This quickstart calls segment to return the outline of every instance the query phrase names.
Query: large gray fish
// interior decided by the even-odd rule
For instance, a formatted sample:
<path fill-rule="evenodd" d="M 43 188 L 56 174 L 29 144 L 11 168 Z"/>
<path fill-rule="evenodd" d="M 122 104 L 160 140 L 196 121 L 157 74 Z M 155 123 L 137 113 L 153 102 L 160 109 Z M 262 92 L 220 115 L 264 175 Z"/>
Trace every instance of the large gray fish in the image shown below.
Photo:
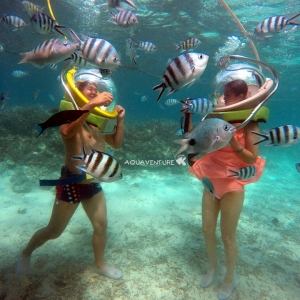
<path fill-rule="evenodd" d="M 275 33 L 283 30 L 286 25 L 295 25 L 299 27 L 300 23 L 294 22 L 293 20 L 299 16 L 300 16 L 300 12 L 294 16 L 290 18 L 286 18 L 286 17 L 281 15 L 277 16 L 274 16 L 266 19 L 257 25 L 254 31 L 255 34 L 259 34 L 263 35 L 266 34 Z"/>
<path fill-rule="evenodd" d="M 255 166 L 248 166 L 241 168 L 237 171 L 236 171 L 229 169 L 230 172 L 232 172 L 232 174 L 228 176 L 229 178 L 232 177 L 237 177 L 237 179 L 242 180 L 248 180 L 252 178 L 256 175 L 256 171 L 257 171 Z"/>
<path fill-rule="evenodd" d="M 275 146 L 289 146 L 296 143 L 300 142 L 300 128 L 294 125 L 283 125 L 285 126 L 281 126 L 268 130 L 268 134 L 264 134 L 253 131 L 250 131 L 253 133 L 263 138 L 254 144 L 255 145 L 268 140 L 270 143 L 266 145 Z"/>
<path fill-rule="evenodd" d="M 65 34 L 58 29 L 65 28 L 67 27 L 61 25 L 57 25 L 55 20 L 54 20 L 49 16 L 41 12 L 36 12 L 38 13 L 33 14 L 30 20 L 31 23 L 37 32 L 43 34 L 49 34 L 54 32 L 55 31 L 56 31 L 62 35 L 65 36 L 63 35 Z"/>
<path fill-rule="evenodd" d="M 121 65 L 119 56 L 115 48 L 107 41 L 103 39 L 98 38 L 88 37 L 82 42 L 72 29 L 69 29 L 72 39 L 77 43 L 81 51 L 81 56 L 89 62 L 94 65 L 100 68 L 107 69 L 115 70 Z"/>
<path fill-rule="evenodd" d="M 75 166 L 80 170 L 89 174 L 97 180 L 103 182 L 111 182 L 116 181 L 122 178 L 122 172 L 121 167 L 117 160 L 113 158 L 113 156 L 107 153 L 103 152 L 93 149 L 91 149 L 91 154 L 86 153 L 83 146 L 83 154 L 77 155 L 71 158 L 75 160 L 80 160 L 84 161 L 84 164 Z"/>
<path fill-rule="evenodd" d="M 122 0 L 108 0 L 108 6 L 114 8 L 121 8 L 122 6 L 121 7 L 121 2 Z M 126 3 L 135 9 L 136 9 L 136 7 L 132 1 L 130 0 L 124 0 L 122 1 Z"/>
<path fill-rule="evenodd" d="M 138 21 L 136 16 L 132 11 L 128 10 L 121 10 L 116 14 L 112 12 L 111 11 L 112 16 L 110 19 L 110 21 L 111 19 L 113 24 L 123 26 L 128 26 L 138 24 Z"/>
<path fill-rule="evenodd" d="M 138 44 L 130 38 L 127 38 L 126 41 L 126 55 L 129 56 L 131 61 L 135 63 L 133 64 L 137 64 L 136 60 L 138 56 L 136 53 L 135 46 L 139 45 Z"/>
<path fill-rule="evenodd" d="M 17 30 L 17 29 L 28 25 L 19 17 L 14 15 L 6 15 L 1 18 L 0 17 L 0 22 L 3 21 L 7 24 L 16 27 L 13 31 Z"/>
<path fill-rule="evenodd" d="M 18 64 L 28 63 L 32 63 L 35 67 L 42 68 L 46 65 L 57 63 L 65 59 L 71 55 L 76 49 L 77 45 L 72 42 L 62 38 L 60 39 L 53 39 L 47 40 L 35 47 L 32 51 L 24 53 L 19 54 L 24 57 Z"/>
<path fill-rule="evenodd" d="M 182 54 L 171 61 L 164 72 L 162 78 L 163 82 L 160 84 L 153 87 L 153 90 L 159 89 L 160 91 L 157 101 L 159 101 L 166 88 L 170 88 L 169 89 L 168 95 L 173 93 L 177 91 L 186 85 L 191 85 L 201 76 L 205 69 L 209 58 L 210 57 L 206 55 L 201 53 L 186 53 Z"/>
<path fill-rule="evenodd" d="M 202 157 L 208 153 L 215 151 L 227 145 L 231 139 L 235 131 L 235 127 L 231 124 L 221 119 L 215 118 L 209 118 L 211 119 L 206 119 L 194 127 L 191 131 L 184 134 L 182 139 L 173 140 L 176 143 L 182 146 L 179 149 L 175 154 L 175 158 L 186 149 L 189 155 L 189 158 L 196 156 Z"/>

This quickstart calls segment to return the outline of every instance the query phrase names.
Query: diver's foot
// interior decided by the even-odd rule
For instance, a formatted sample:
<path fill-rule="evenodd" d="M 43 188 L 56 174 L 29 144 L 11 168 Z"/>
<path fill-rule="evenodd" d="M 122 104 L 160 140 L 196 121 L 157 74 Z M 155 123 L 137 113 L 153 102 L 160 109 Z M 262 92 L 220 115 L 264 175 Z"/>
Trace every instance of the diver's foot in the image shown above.
<path fill-rule="evenodd" d="M 30 268 L 30 260 L 31 256 L 25 256 L 21 253 L 19 258 L 18 259 L 16 270 L 16 274 L 21 275 L 25 274 L 29 274 Z"/>
<path fill-rule="evenodd" d="M 218 292 L 217 296 L 219 300 L 224 300 L 228 299 L 231 295 L 236 285 L 237 281 L 237 276 L 235 272 L 234 276 L 234 280 L 233 282 L 228 284 L 228 283 L 223 282 L 223 283 Z"/>
<path fill-rule="evenodd" d="M 116 280 L 121 278 L 122 274 L 122 271 L 113 267 L 112 267 L 105 265 L 102 269 L 96 268 L 96 272 L 100 274 Z"/>
<path fill-rule="evenodd" d="M 219 270 L 218 272 L 219 268 L 218 266 L 216 269 L 212 270 L 208 270 L 208 271 L 202 278 L 200 284 L 202 288 L 206 288 L 208 287 L 216 281 L 218 276 Z"/>

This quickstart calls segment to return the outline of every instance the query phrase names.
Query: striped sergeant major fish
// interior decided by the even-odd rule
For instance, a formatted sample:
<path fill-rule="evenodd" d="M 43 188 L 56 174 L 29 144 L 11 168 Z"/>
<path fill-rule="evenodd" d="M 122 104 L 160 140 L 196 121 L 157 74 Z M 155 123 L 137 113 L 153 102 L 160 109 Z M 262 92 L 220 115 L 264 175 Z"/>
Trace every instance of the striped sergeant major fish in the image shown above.
<path fill-rule="evenodd" d="M 21 27 L 27 26 L 27 25 L 20 17 L 13 15 L 4 15 L 1 19 L 0 17 L 0 22 L 3 21 L 7 24 L 16 27 L 13 31 L 14 31 Z"/>
<path fill-rule="evenodd" d="M 56 24 L 56 20 L 52 19 L 51 17 L 47 15 L 42 12 L 36 12 L 35 15 L 34 13 L 30 19 L 30 21 L 31 23 L 37 32 L 43 34 L 49 34 L 54 32 L 55 31 L 56 31 L 62 35 L 64 36 L 64 33 L 59 30 L 59 29 L 63 28 L 67 28 L 65 26 L 59 25 Z"/>
<path fill-rule="evenodd" d="M 53 39 L 47 40 L 37 46 L 32 50 L 28 52 L 19 54 L 24 57 L 18 64 L 28 63 L 32 63 L 35 67 L 42 68 L 47 65 L 60 62 L 68 57 L 76 50 L 77 46 L 76 44 L 72 42 L 62 38 L 60 39 Z"/>
<path fill-rule="evenodd" d="M 167 99 L 165 102 L 165 105 L 168 106 L 170 106 L 181 103 L 179 100 L 170 98 L 171 99 Z"/>
<path fill-rule="evenodd" d="M 197 114 L 208 114 L 214 110 L 215 108 L 215 106 L 211 100 L 204 98 L 196 98 L 194 99 L 188 98 L 184 101 L 182 100 L 180 101 L 183 105 L 181 112 Z"/>
<path fill-rule="evenodd" d="M 100 68 L 107 69 L 115 70 L 121 65 L 119 56 L 115 48 L 107 41 L 103 39 L 92 37 L 87 37 L 82 42 L 72 29 L 69 28 L 69 31 L 72 38 L 77 44 L 81 51 L 81 56 L 89 62 L 94 65 Z"/>
<path fill-rule="evenodd" d="M 122 8 L 121 2 L 122 0 L 108 0 L 108 7 L 117 8 L 117 9 Z M 124 2 L 131 6 L 132 8 L 136 9 L 136 7 L 134 3 L 130 0 L 124 0 L 122 1 Z"/>
<path fill-rule="evenodd" d="M 139 49 L 144 51 L 148 53 L 153 53 L 157 51 L 157 47 L 151 42 L 147 41 L 139 41 L 138 43 L 138 47 Z"/>
<path fill-rule="evenodd" d="M 260 34 L 262 35 L 266 34 L 279 32 L 283 30 L 286 25 L 295 25 L 299 27 L 300 23 L 294 22 L 293 20 L 299 16 L 300 16 L 300 12 L 294 16 L 290 18 L 286 18 L 286 17 L 281 15 L 277 16 L 270 17 L 266 19 L 257 25 L 254 31 L 256 34 Z"/>
<path fill-rule="evenodd" d="M 22 1 L 21 3 L 24 7 L 30 16 L 31 16 L 36 13 L 43 10 L 42 8 L 36 5 L 31 2 L 27 1 Z"/>
<path fill-rule="evenodd" d="M 183 87 L 187 85 L 191 86 L 196 80 L 198 78 L 201 76 L 205 69 L 209 58 L 210 57 L 206 55 L 201 53 L 186 53 L 179 56 L 172 60 L 165 70 L 162 77 L 162 83 L 153 87 L 153 90 L 161 90 L 156 101 L 159 101 L 164 92 L 168 88 L 169 90 L 168 95 L 173 93 L 177 91 Z"/>
<path fill-rule="evenodd" d="M 188 51 L 192 51 L 200 45 L 201 41 L 197 38 L 190 38 L 184 41 L 181 41 L 177 44 L 175 44 L 176 48 L 175 51 L 176 51 L 180 49 L 182 50 L 180 52 Z"/>
<path fill-rule="evenodd" d="M 266 145 L 271 146 L 289 146 L 296 143 L 300 142 L 300 128 L 294 125 L 283 125 L 285 126 L 281 126 L 268 130 L 268 134 L 264 134 L 253 131 L 251 131 L 252 133 L 257 135 L 263 138 L 254 144 L 255 145 L 256 145 L 265 141 L 270 141 L 270 143 Z"/>
<path fill-rule="evenodd" d="M 138 21 L 136 16 L 132 11 L 128 10 L 121 10 L 116 14 L 112 12 L 111 11 L 112 16 L 110 19 L 110 21 L 111 19 L 113 24 L 123 26 L 128 26 L 138 24 Z"/>
<path fill-rule="evenodd" d="M 237 179 L 242 180 L 248 180 L 254 177 L 255 176 L 257 171 L 255 166 L 248 166 L 241 168 L 237 171 L 236 171 L 229 169 L 230 172 L 232 172 L 232 174 L 227 176 L 230 178 L 231 177 L 237 177 Z"/>
<path fill-rule="evenodd" d="M 21 78 L 22 77 L 30 75 L 28 74 L 30 73 L 23 71 L 19 70 L 15 70 L 13 71 L 12 71 L 11 75 L 17 78 Z"/>
<path fill-rule="evenodd" d="M 84 161 L 84 164 L 75 166 L 80 170 L 90 175 L 100 182 L 113 182 L 123 178 L 122 173 L 121 167 L 117 160 L 113 158 L 113 156 L 107 153 L 92 149 L 90 154 L 87 154 L 83 145 L 83 154 L 73 156 L 72 159 L 75 160 L 80 160 Z"/>

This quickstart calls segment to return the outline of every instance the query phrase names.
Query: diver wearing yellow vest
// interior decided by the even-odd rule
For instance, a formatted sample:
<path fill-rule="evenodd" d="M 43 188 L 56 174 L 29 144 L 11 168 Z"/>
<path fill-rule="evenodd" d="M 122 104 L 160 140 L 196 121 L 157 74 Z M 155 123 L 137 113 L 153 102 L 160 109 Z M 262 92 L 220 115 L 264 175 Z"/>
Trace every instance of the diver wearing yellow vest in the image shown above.
<path fill-rule="evenodd" d="M 49 224 L 45 227 L 39 230 L 33 235 L 28 244 L 22 252 L 16 270 L 18 274 L 25 274 L 29 272 L 30 264 L 30 259 L 32 252 L 50 239 L 54 239 L 60 236 L 68 224 L 77 207 L 81 203 L 93 227 L 92 243 L 94 252 L 95 266 L 95 271 L 112 279 L 119 279 L 122 275 L 121 271 L 113 267 L 107 265 L 104 261 L 104 253 L 106 242 L 106 229 L 107 225 L 106 206 L 106 202 L 104 194 L 100 184 L 91 181 L 93 179 L 80 179 L 83 181 L 56 186 L 56 196 Z M 114 97 L 112 93 L 104 91 L 99 94 L 96 83 L 89 80 L 81 80 L 77 82 L 78 91 L 83 94 L 83 98 L 88 100 L 81 108 L 77 103 L 73 103 L 81 110 L 87 110 L 91 113 L 86 113 L 71 123 L 63 124 L 60 128 L 60 133 L 63 141 L 65 152 L 65 159 L 61 174 L 61 179 L 67 179 L 78 178 L 81 174 L 80 170 L 76 167 L 84 162 L 72 159 L 75 156 L 82 153 L 83 147 L 89 152 L 91 148 L 100 151 L 105 151 L 105 143 L 117 149 L 121 147 L 124 130 L 124 123 L 125 111 L 122 106 L 116 105 L 113 109 L 115 115 L 116 123 L 111 134 L 102 135 L 98 124 L 86 123 L 88 116 L 98 107 L 108 107 L 113 103 Z"/>

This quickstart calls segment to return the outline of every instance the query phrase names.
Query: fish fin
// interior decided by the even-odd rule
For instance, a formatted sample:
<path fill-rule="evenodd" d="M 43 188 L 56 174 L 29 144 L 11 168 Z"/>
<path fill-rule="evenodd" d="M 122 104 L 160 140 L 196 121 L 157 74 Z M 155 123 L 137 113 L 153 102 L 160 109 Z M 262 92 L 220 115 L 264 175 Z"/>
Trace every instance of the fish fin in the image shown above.
<path fill-rule="evenodd" d="M 160 84 L 153 87 L 153 90 L 157 90 L 158 88 L 160 91 L 157 99 L 157 103 L 159 101 L 166 88 L 165 84 L 163 83 Z"/>
<path fill-rule="evenodd" d="M 45 128 L 42 127 L 42 124 L 38 124 L 36 127 L 36 129 L 38 133 L 37 137 L 39 137 L 45 129 Z"/>
<path fill-rule="evenodd" d="M 181 44 L 178 44 L 174 43 L 175 47 L 176 47 L 174 51 L 176 51 L 180 49 L 181 48 Z"/>
<path fill-rule="evenodd" d="M 69 28 L 69 32 L 71 37 L 75 43 L 78 43 L 78 47 L 80 46 L 82 42 L 78 36 L 76 34 L 71 28 Z"/>
<path fill-rule="evenodd" d="M 196 79 L 192 80 L 188 85 L 187 88 L 191 87 L 195 82 L 197 80 Z"/>
<path fill-rule="evenodd" d="M 288 24 L 296 25 L 300 25 L 299 23 L 289 22 L 291 21 L 299 16 L 300 16 L 300 13 L 297 14 L 289 19 L 288 22 Z"/>
<path fill-rule="evenodd" d="M 87 173 L 87 171 L 85 167 L 87 166 L 84 164 L 81 165 L 74 166 L 76 167 L 76 168 L 86 173 Z"/>
<path fill-rule="evenodd" d="M 255 134 L 263 138 L 257 142 L 252 145 L 255 145 L 260 144 L 260 143 L 265 141 L 268 140 L 269 140 L 269 139 L 268 135 L 263 134 L 253 131 L 250 132 L 254 134 Z"/>
<path fill-rule="evenodd" d="M 238 172 L 230 169 L 227 170 L 233 173 L 232 174 L 227 176 L 227 177 L 231 178 L 230 177 L 238 176 Z"/>
<path fill-rule="evenodd" d="M 64 36 L 66 35 L 61 31 L 60 30 L 60 29 L 67 28 L 66 26 L 58 25 L 57 24 L 54 28 L 58 33 Z"/>
<path fill-rule="evenodd" d="M 289 25 L 294 25 L 299 26 L 300 24 L 300 23 L 296 22 L 291 21 L 293 22 L 288 22 Z"/>
<path fill-rule="evenodd" d="M 181 145 L 181 146 L 178 150 L 174 155 L 174 157 L 176 157 L 181 153 L 187 149 L 189 145 L 188 143 L 188 139 L 175 139 L 173 142 L 177 144 Z"/>

